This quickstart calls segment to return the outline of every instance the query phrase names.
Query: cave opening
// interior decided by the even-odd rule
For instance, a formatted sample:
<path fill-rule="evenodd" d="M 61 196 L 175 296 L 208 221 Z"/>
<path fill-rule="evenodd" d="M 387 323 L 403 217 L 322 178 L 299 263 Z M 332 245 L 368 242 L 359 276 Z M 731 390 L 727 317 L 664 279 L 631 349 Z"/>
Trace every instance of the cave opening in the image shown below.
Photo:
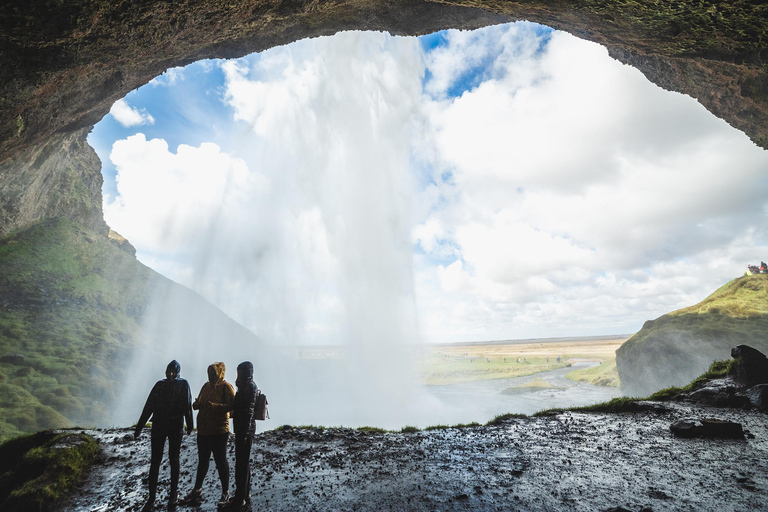
<path fill-rule="evenodd" d="M 369 32 L 354 32 L 298 42 L 233 61 L 206 61 L 171 70 L 118 102 L 88 138 L 103 162 L 106 222 L 137 246 L 139 260 L 201 294 L 235 320 L 295 357 L 309 352 L 308 345 L 344 345 L 353 354 L 356 367 L 345 385 L 367 379 L 386 401 L 394 381 L 412 386 L 415 371 L 409 357 L 414 343 L 633 333 L 644 321 L 702 298 L 761 246 L 765 231 L 748 220 L 764 212 L 766 153 L 686 96 L 659 90 L 635 70 L 612 60 L 604 48 L 537 24 L 516 23 L 467 32 L 449 31 L 414 39 Z M 488 419 L 498 412 L 467 409 L 475 416 L 449 419 L 456 421 Z M 306 423 L 336 421 L 314 417 L 305 406 L 295 421 Z M 350 399 L 349 411 L 359 412 L 366 401 L 361 394 Z M 364 425 L 370 418 L 352 414 L 342 421 Z M 185 350 L 181 336 L 164 350 Z M 413 423 L 441 421 L 419 417 Z"/>

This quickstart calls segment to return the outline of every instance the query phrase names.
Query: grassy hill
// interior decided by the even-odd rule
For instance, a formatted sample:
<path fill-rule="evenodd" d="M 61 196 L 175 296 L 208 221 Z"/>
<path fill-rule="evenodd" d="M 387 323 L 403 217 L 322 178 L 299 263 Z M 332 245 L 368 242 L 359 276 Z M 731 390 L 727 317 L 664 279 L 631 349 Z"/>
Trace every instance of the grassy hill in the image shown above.
<path fill-rule="evenodd" d="M 251 347 L 261 355 L 266 349 L 255 335 L 232 320 L 197 294 L 157 274 L 106 238 L 70 220 L 49 219 L 0 240 L 0 412 L 0 440 L 25 432 L 71 425 L 103 425 L 110 421 L 115 405 L 125 401 L 127 373 L 164 364 L 173 357 L 183 361 L 193 361 L 202 368 L 217 358 L 207 346 L 223 351 L 238 347 Z M 166 355 L 162 347 L 179 345 L 181 339 L 190 350 Z M 143 400 L 149 388 L 136 388 L 137 400 Z M 126 417 L 139 416 L 134 402 Z M 153 370 L 148 386 L 163 375 Z"/>
<path fill-rule="evenodd" d="M 666 314 L 655 320 L 646 322 L 643 328 L 617 350 L 617 367 L 621 380 L 623 391 L 633 395 L 647 395 L 659 389 L 671 386 L 682 386 L 706 370 L 714 360 L 730 359 L 730 348 L 743 343 L 768 354 L 768 275 L 751 275 L 737 278 L 724 285 L 698 304 Z"/>

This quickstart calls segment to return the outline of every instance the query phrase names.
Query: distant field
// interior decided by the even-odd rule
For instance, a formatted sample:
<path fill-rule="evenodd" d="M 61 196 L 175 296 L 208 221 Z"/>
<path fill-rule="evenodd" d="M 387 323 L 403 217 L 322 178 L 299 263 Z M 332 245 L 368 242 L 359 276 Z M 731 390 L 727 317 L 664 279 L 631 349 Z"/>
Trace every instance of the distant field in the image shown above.
<path fill-rule="evenodd" d="M 421 368 L 423 380 L 429 385 L 443 385 L 471 381 L 518 377 L 570 366 L 575 362 L 588 361 L 601 362 L 600 367 L 583 370 L 575 370 L 566 376 L 571 379 L 601 385 L 618 386 L 618 376 L 615 364 L 615 351 L 628 337 L 618 337 L 614 339 L 589 339 L 541 340 L 524 343 L 509 342 L 505 343 L 441 345 L 423 349 Z"/>

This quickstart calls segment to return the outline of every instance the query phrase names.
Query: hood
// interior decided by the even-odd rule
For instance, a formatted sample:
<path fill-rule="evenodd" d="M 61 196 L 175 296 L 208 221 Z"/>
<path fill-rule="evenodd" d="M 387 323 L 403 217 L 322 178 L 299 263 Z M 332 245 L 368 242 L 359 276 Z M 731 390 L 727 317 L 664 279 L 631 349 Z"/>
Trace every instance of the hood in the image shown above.
<path fill-rule="evenodd" d="M 174 379 L 178 378 L 180 374 L 180 364 L 175 360 L 173 360 L 167 365 L 166 370 L 166 377 L 170 379 L 171 378 L 169 374 L 171 373 L 175 374 Z"/>
<path fill-rule="evenodd" d="M 224 362 L 215 362 L 208 367 L 208 373 L 209 381 L 215 385 L 220 384 L 224 382 L 225 372 L 226 368 Z M 211 378 L 213 372 L 216 378 L 215 381 Z"/>
<path fill-rule="evenodd" d="M 254 368 L 252 363 L 248 361 L 244 361 L 238 365 L 237 370 L 237 376 L 236 385 L 239 387 L 243 385 L 253 381 L 253 374 Z"/>

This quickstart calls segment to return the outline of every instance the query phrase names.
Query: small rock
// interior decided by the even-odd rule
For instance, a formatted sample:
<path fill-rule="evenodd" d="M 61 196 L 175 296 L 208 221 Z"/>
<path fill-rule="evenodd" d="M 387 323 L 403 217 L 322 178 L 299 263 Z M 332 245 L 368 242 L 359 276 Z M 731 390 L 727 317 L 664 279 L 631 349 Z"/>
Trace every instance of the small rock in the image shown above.
<path fill-rule="evenodd" d="M 768 384 L 759 384 L 751 387 L 747 392 L 751 404 L 760 411 L 768 412 Z"/>
<path fill-rule="evenodd" d="M 744 432 L 741 424 L 723 420 L 709 418 L 698 420 L 683 420 L 675 422 L 670 425 L 670 430 L 676 437 L 689 438 L 701 437 L 706 438 L 733 439 L 744 439 Z"/>

